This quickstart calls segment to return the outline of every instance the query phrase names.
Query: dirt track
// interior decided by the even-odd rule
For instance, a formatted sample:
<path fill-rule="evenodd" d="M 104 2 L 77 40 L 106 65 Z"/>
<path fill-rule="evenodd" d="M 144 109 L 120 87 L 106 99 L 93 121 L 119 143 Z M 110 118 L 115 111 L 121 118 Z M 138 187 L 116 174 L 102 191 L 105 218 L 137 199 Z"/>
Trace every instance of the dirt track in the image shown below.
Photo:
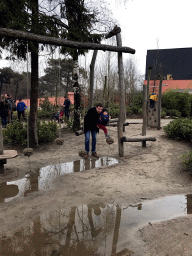
<path fill-rule="evenodd" d="M 102 157 L 109 156 L 118 159 L 119 163 L 109 167 L 103 167 L 57 176 L 52 182 L 49 189 L 46 190 L 38 188 L 34 189 L 32 193 L 27 192 L 24 196 L 18 197 L 6 203 L 2 201 L 0 206 L 1 240 L 2 241 L 0 249 L 2 255 L 20 255 L 18 254 L 3 254 L 5 249 L 2 245 L 7 243 L 9 236 L 22 227 L 24 230 L 40 216 L 43 214 L 47 214 L 51 211 L 56 212 L 62 209 L 71 209 L 83 205 L 104 205 L 108 204 L 123 207 L 126 205 L 139 205 L 146 201 L 167 195 L 182 194 L 188 194 L 192 193 L 192 178 L 183 169 L 180 156 L 191 149 L 190 143 L 174 141 L 167 138 L 163 130 L 148 128 L 147 135 L 156 136 L 157 142 L 147 142 L 147 148 L 141 148 L 141 142 L 125 143 L 125 156 L 120 159 L 118 155 L 117 132 L 117 128 L 110 126 L 110 132 L 115 142 L 109 147 L 106 143 L 102 130 L 98 136 L 97 153 Z M 122 249 L 122 255 L 192 255 L 191 232 L 189 228 L 192 226 L 192 219 L 190 215 L 184 218 L 179 218 L 151 225 L 149 224 L 133 234 L 125 246 L 126 250 Z M 22 153 L 20 148 L 18 157 L 9 161 L 5 166 L 5 174 L 0 176 L 1 183 L 9 182 L 22 179 L 27 175 L 31 175 L 41 168 L 50 165 L 78 160 L 80 160 L 78 153 L 81 149 L 84 149 L 84 137 L 80 136 L 76 137 L 73 133 L 67 133 L 61 129 L 61 135 L 64 139 L 64 145 L 59 146 L 54 143 L 40 146 L 30 158 L 31 166 L 31 174 L 30 172 L 28 159 Z M 142 124 L 135 124 L 126 127 L 125 136 L 129 137 L 141 134 Z M 38 255 L 84 255 L 82 254 L 63 254 L 61 249 L 57 249 L 49 248 L 45 254 Z M 161 121 L 162 127 L 171 121 L 166 119 Z M 88 253 L 87 255 L 105 255 L 98 250 L 95 254 Z M 119 245 L 116 249 L 116 253 L 124 246 L 118 241 Z M 5 149 L 11 149 L 7 145 Z M 103 207 L 98 210 L 102 212 Z"/>

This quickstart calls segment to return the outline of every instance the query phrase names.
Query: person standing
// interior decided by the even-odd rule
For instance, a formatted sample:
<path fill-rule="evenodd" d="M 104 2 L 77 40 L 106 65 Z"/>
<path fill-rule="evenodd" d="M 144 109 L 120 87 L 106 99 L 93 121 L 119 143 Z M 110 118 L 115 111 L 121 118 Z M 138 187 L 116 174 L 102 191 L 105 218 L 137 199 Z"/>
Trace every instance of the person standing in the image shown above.
<path fill-rule="evenodd" d="M 25 111 L 27 107 L 23 101 L 21 100 L 23 99 L 19 99 L 19 101 L 17 105 L 17 109 L 18 117 L 19 122 L 20 122 L 21 114 L 23 117 L 25 121 Z"/>
<path fill-rule="evenodd" d="M 0 108 L 0 114 L 2 123 L 2 127 L 5 128 L 7 124 L 8 108 L 8 103 L 6 99 L 5 95 L 1 95 Z"/>
<path fill-rule="evenodd" d="M 90 133 L 92 137 L 92 156 L 99 158 L 99 156 L 96 152 L 96 140 L 97 132 L 99 132 L 99 128 L 97 127 L 98 121 L 100 117 L 100 113 L 101 113 L 103 109 L 103 105 L 100 103 L 99 103 L 95 106 L 97 107 L 90 108 L 84 118 L 84 128 L 83 126 L 85 137 L 85 151 L 88 153 L 83 157 L 86 159 L 87 159 L 89 155 L 89 151 Z"/>
<path fill-rule="evenodd" d="M 66 95 L 65 98 L 64 105 L 63 103 L 64 109 L 65 118 L 66 116 L 68 120 L 69 118 L 69 114 L 70 100 L 68 99 L 68 95 Z"/>
<path fill-rule="evenodd" d="M 12 122 L 12 118 L 13 110 L 15 105 L 13 100 L 11 96 L 9 95 L 11 94 L 7 94 L 8 109 L 8 123 L 11 123 Z"/>

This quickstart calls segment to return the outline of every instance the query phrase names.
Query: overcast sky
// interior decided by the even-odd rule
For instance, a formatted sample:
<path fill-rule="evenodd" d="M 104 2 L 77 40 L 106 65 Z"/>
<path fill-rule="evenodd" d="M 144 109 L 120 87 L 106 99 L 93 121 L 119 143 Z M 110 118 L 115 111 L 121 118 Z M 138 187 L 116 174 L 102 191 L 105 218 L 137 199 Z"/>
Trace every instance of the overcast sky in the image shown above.
<path fill-rule="evenodd" d="M 140 73 L 144 75 L 145 73 L 146 55 L 148 49 L 152 49 L 179 48 L 192 47 L 191 23 L 192 15 L 191 13 L 192 1 L 188 0 L 179 1 L 175 0 L 127 0 L 124 5 L 124 0 L 105 0 L 109 2 L 108 9 L 112 8 L 113 16 L 117 21 L 122 30 L 122 42 L 123 46 L 127 46 L 135 49 L 136 53 L 133 58 L 135 59 Z M 6 63 L 0 59 L 0 67 L 9 66 L 9 63 Z M 129 54 L 123 54 L 124 58 L 127 58 Z"/>
<path fill-rule="evenodd" d="M 114 0 L 113 13 L 115 18 L 118 20 L 122 30 L 123 45 L 136 49 L 135 57 L 138 61 L 140 70 L 144 75 L 145 71 L 146 58 L 147 50 L 154 49 L 176 48 L 192 47 L 191 21 L 192 19 L 191 9 L 192 5 L 192 0 L 186 0 L 181 1 L 173 0 L 130 0 L 124 5 L 118 5 L 119 0 Z"/>

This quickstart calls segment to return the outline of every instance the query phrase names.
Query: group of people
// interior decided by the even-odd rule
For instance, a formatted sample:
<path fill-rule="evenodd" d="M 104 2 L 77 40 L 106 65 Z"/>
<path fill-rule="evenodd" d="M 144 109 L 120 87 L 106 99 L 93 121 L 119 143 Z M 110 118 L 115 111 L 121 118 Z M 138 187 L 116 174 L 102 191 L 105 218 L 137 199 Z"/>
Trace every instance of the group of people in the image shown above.
<path fill-rule="evenodd" d="M 96 151 L 96 140 L 97 134 L 99 131 L 99 129 L 102 129 L 104 132 L 106 138 L 111 136 L 108 133 L 106 126 L 106 125 L 111 117 L 109 115 L 107 109 L 103 107 L 102 103 L 99 103 L 95 106 L 97 107 L 90 108 L 84 118 L 84 124 L 85 144 L 85 149 L 86 153 L 84 157 L 86 160 L 89 156 L 90 146 L 90 134 L 92 137 L 92 150 L 91 148 L 92 156 L 99 158 L 99 156 Z"/>
<path fill-rule="evenodd" d="M 17 106 L 16 105 L 14 101 L 10 95 L 11 94 L 5 94 L 7 95 L 2 94 L 4 95 L 1 95 L 0 106 L 0 115 L 2 124 L 2 128 L 3 126 L 5 128 L 7 124 L 12 123 L 12 119 L 13 111 L 17 111 L 18 119 L 20 122 L 21 114 L 25 120 L 25 111 L 27 107 L 23 101 L 21 100 L 23 99 L 19 99 Z"/>

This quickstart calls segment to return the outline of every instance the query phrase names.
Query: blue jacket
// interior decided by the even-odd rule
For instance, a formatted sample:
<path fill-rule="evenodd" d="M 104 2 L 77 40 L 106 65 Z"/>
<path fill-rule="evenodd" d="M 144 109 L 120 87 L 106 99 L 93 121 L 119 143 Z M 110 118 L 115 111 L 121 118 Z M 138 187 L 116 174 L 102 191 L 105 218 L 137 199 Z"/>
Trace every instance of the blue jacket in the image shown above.
<path fill-rule="evenodd" d="M 19 102 L 17 105 L 17 111 L 20 112 L 24 111 L 27 107 L 24 102 Z"/>
<path fill-rule="evenodd" d="M 99 124 L 106 125 L 109 121 L 109 115 L 107 115 L 109 114 L 105 115 L 101 112 L 100 114 L 101 120 L 99 118 L 98 123 Z"/>

